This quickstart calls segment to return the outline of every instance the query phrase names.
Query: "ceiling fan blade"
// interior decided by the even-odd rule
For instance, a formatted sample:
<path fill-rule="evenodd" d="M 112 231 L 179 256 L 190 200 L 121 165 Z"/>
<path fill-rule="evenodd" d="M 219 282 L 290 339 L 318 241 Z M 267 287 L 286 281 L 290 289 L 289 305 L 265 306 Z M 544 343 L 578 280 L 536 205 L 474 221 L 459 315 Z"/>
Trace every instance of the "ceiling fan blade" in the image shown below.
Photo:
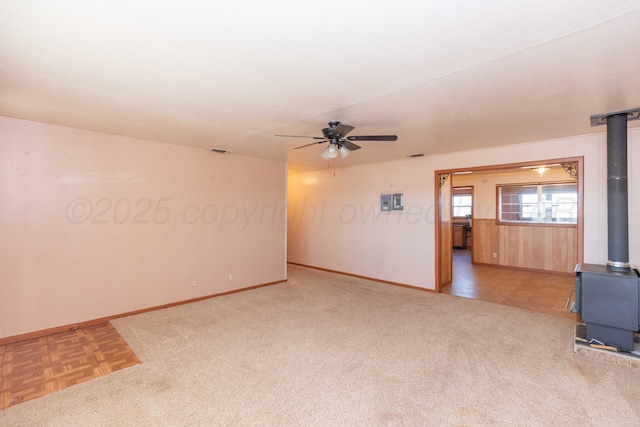
<path fill-rule="evenodd" d="M 323 134 L 326 139 L 340 138 L 344 137 L 355 128 L 352 126 L 342 124 L 339 122 L 329 122 L 329 127 L 322 129 Z"/>
<path fill-rule="evenodd" d="M 350 132 L 354 129 L 354 128 L 355 127 L 347 125 L 339 124 L 336 127 L 336 133 L 338 133 L 339 134 L 341 138 L 343 138 Z"/>
<path fill-rule="evenodd" d="M 351 136 L 347 137 L 347 140 L 352 141 L 396 141 L 397 139 L 397 135 L 374 135 L 370 136 Z"/>
<path fill-rule="evenodd" d="M 350 141 L 396 141 L 399 137 L 396 135 L 363 135 L 361 136 L 349 136 L 346 138 Z"/>
<path fill-rule="evenodd" d="M 322 140 L 326 139 L 323 137 L 307 136 L 291 135 L 274 135 L 274 136 L 279 137 L 283 137 L 302 138 L 309 138 Z"/>
<path fill-rule="evenodd" d="M 354 151 L 360 149 L 361 147 L 349 141 L 345 141 L 347 140 L 340 142 L 341 145 L 351 151 Z"/>
<path fill-rule="evenodd" d="M 323 139 L 322 141 L 315 142 L 308 144 L 302 146 L 294 147 L 294 149 L 298 149 L 314 145 L 321 144 L 325 142 L 327 142 Z"/>

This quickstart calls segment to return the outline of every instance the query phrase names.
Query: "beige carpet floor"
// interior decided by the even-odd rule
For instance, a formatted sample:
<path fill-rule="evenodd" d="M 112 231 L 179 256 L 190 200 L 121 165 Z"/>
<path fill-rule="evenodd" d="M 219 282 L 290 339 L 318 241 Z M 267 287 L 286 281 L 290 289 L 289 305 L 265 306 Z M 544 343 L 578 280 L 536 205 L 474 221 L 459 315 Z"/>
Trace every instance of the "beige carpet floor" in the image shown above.
<path fill-rule="evenodd" d="M 142 360 L 142 364 L 0 411 L 0 426 L 294 426 L 551 425 L 640 426 L 640 370 L 578 355 L 572 352 L 573 320 L 470 299 L 427 293 L 290 265 L 289 282 L 121 319 L 111 322 Z"/>

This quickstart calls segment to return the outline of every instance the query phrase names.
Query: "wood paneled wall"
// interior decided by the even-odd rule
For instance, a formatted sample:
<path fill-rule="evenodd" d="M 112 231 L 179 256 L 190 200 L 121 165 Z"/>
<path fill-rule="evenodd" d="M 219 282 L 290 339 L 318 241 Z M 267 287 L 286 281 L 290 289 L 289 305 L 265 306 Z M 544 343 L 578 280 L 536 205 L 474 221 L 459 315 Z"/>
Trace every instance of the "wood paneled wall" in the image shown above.
<path fill-rule="evenodd" d="M 577 226 L 507 225 L 498 225 L 495 219 L 482 219 L 474 218 L 472 231 L 473 237 L 473 262 L 479 263 L 556 272 L 570 273 L 574 271 L 578 259 L 577 242 Z M 495 252 L 496 258 L 492 257 Z"/>

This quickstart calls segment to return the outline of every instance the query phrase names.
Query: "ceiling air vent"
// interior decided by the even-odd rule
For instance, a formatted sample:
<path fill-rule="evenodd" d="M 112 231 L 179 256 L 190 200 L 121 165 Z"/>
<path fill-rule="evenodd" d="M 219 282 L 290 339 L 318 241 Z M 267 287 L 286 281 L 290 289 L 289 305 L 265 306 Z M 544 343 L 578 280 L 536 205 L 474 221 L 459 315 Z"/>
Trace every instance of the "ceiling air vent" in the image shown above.
<path fill-rule="evenodd" d="M 411 158 L 422 157 L 425 155 L 422 153 L 417 153 L 413 154 L 408 154 L 404 156 L 407 158 Z"/>
<path fill-rule="evenodd" d="M 210 151 L 217 153 L 224 154 L 228 154 L 232 152 L 232 151 L 224 149 L 218 148 L 211 148 Z"/>

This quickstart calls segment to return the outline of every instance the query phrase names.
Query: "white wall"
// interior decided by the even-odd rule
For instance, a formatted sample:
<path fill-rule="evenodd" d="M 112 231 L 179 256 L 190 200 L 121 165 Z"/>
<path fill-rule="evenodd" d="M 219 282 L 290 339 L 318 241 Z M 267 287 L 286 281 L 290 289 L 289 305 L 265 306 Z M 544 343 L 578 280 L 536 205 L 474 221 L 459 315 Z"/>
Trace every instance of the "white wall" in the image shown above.
<path fill-rule="evenodd" d="M 0 117 L 0 338 L 94 319 L 286 279 L 286 233 L 284 221 L 286 214 L 286 164 L 234 155 L 222 155 L 200 150 Z"/>
<path fill-rule="evenodd" d="M 409 159 L 338 169 L 335 174 L 327 170 L 289 175 L 289 191 L 288 260 L 292 262 L 416 286 L 435 290 L 434 217 L 434 171 L 479 166 L 539 161 L 558 158 L 584 156 L 584 262 L 603 263 L 607 261 L 606 134 L 589 135 L 510 146 Z M 634 145 L 640 144 L 640 130 L 629 131 L 630 197 L 630 256 L 632 264 L 640 261 L 640 228 L 633 222 L 640 214 L 640 200 L 634 193 L 640 182 L 640 172 L 632 166 L 640 163 L 640 149 L 634 149 Z M 396 190 L 405 192 L 405 210 L 401 212 L 379 212 L 379 194 Z M 372 216 L 363 216 L 360 212 L 371 212 Z"/>

